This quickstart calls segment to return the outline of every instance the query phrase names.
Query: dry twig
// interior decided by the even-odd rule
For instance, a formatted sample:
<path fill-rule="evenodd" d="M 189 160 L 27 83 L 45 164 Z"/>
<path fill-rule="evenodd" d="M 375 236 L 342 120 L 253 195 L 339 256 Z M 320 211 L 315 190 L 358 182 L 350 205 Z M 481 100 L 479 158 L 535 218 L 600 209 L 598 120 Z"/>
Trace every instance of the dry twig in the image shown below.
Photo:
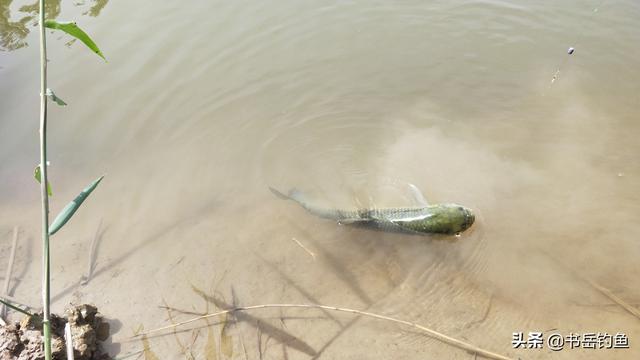
<path fill-rule="evenodd" d="M 586 281 L 594 288 L 613 301 L 628 312 L 640 320 L 640 311 L 613 293 L 608 289 L 590 280 L 585 278 L 584 280 Z"/>
<path fill-rule="evenodd" d="M 596 283 L 590 279 L 578 273 L 578 272 L 561 262 L 553 256 L 545 251 L 541 252 L 546 255 L 560 266 L 570 271 L 575 277 L 580 279 L 584 281 L 596 290 L 614 302 L 632 315 L 639 319 L 640 319 L 640 310 L 639 310 L 616 295 L 610 290 Z"/>
<path fill-rule="evenodd" d="M 316 259 L 316 255 L 306 247 L 298 240 L 294 237 L 292 237 L 292 240 L 298 245 L 313 258 L 314 262 Z"/>

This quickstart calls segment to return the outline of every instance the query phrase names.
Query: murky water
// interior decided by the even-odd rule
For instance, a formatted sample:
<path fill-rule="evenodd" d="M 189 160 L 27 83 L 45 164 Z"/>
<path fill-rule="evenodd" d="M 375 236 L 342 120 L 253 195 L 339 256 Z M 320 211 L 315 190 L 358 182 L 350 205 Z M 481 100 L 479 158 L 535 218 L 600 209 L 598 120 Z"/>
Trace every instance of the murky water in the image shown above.
<path fill-rule="evenodd" d="M 110 349 L 123 355 L 142 350 L 142 342 L 128 339 L 141 324 L 147 330 L 169 322 L 162 303 L 194 313 L 208 310 L 194 286 L 231 304 L 316 303 L 371 311 L 415 322 L 495 352 L 522 359 L 633 359 L 639 357 L 640 322 L 592 285 L 601 286 L 636 308 L 640 303 L 638 272 L 640 203 L 639 101 L 640 5 L 633 0 L 603 1 L 267 2 L 125 2 L 85 1 L 81 6 L 69 2 L 50 10 L 61 20 L 74 19 L 98 42 L 109 63 L 58 33 L 49 34 L 49 84 L 70 106 L 50 109 L 50 153 L 53 214 L 94 178 L 106 172 L 104 182 L 68 225 L 54 237 L 53 266 L 54 310 L 59 311 L 70 301 L 94 301 L 108 317 L 119 319 Z M 13 296 L 35 305 L 39 302 L 39 191 L 31 175 L 38 158 L 38 51 L 27 1 L 0 1 L 0 268 L 4 274 L 13 225 L 22 227 Z M 473 355 L 394 324 L 311 310 L 264 311 L 243 316 L 220 337 L 220 326 L 210 331 L 223 355 L 230 334 L 234 358 L 417 359 L 429 358 L 472 359 Z M 430 202 L 456 202 L 475 209 L 479 219 L 472 230 L 453 242 L 345 228 L 310 215 L 294 204 L 276 199 L 267 188 L 298 188 L 319 201 L 339 206 L 404 206 L 410 204 L 407 182 L 419 186 Z M 632 344 L 629 350 L 512 349 L 512 332 L 625 333 Z M 204 321 L 177 335 L 150 338 L 151 349 L 165 359 L 189 358 L 180 349 L 189 347 L 196 358 L 204 358 L 209 334 Z M 98 233 L 95 269 L 87 286 L 79 283 L 87 271 L 91 240 Z M 177 321 L 191 317 L 174 312 Z"/>

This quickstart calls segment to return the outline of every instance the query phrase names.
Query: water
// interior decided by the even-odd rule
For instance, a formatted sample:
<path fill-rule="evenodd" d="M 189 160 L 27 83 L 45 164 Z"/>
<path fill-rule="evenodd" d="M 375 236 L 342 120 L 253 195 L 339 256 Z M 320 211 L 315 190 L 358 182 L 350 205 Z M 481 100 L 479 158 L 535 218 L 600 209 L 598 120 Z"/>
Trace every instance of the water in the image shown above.
<path fill-rule="evenodd" d="M 206 303 L 191 285 L 231 302 L 247 305 L 263 303 L 319 303 L 372 311 L 416 322 L 490 350 L 522 359 L 637 359 L 638 321 L 587 283 L 591 280 L 637 308 L 640 298 L 637 274 L 640 170 L 637 111 L 640 7 L 635 1 L 517 1 L 281 2 L 106 2 L 64 3 L 57 19 L 74 19 L 96 40 L 108 59 L 108 64 L 59 33 L 49 35 L 49 84 L 70 106 L 50 108 L 50 149 L 53 215 L 95 177 L 107 173 L 101 186 L 53 241 L 53 309 L 60 312 L 69 301 L 94 301 L 107 316 L 118 320 L 109 350 L 126 354 L 142 349 L 141 341 L 128 339 L 141 324 L 148 330 L 168 323 L 162 300 L 179 309 L 204 313 Z M 31 31 L 21 40 L 29 44 L 13 51 L 3 40 L 0 56 L 0 250 L 0 269 L 5 267 L 13 225 L 22 227 L 13 296 L 32 304 L 39 303 L 39 193 L 31 175 L 37 162 L 38 70 L 37 36 Z M 315 311 L 256 311 L 230 329 L 235 357 L 264 358 L 425 358 L 469 359 L 472 355 L 414 332 L 383 322 Z M 276 199 L 266 187 L 299 188 L 319 201 L 338 206 L 404 206 L 410 202 L 406 183 L 418 185 L 430 202 L 456 202 L 477 210 L 478 224 L 456 241 L 439 241 L 350 229 L 309 215 L 294 204 Z M 512 332 L 553 331 L 563 334 L 591 332 L 626 333 L 632 342 L 630 350 L 528 350 L 511 348 Z M 2 1 L 1 39 L 25 14 L 22 1 Z M 151 338 L 151 348 L 165 358 L 184 358 L 173 335 Z M 203 359 L 207 332 L 202 328 L 192 346 L 193 329 L 179 334 L 182 343 Z M 94 274 L 87 286 L 78 284 L 87 267 L 90 244 L 100 223 Z M 93 17 L 88 12 L 95 4 L 104 5 Z"/>

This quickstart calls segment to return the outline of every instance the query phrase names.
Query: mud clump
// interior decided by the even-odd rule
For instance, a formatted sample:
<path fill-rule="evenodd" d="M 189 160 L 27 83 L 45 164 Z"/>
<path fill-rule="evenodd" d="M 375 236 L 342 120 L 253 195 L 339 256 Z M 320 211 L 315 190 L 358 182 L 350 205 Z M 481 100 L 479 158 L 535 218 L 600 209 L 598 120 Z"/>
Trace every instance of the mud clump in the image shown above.
<path fill-rule="evenodd" d="M 95 306 L 86 304 L 71 306 L 65 310 L 65 318 L 51 313 L 52 343 L 52 356 L 54 360 L 67 360 L 64 333 L 64 329 L 67 322 L 70 324 L 75 360 L 110 360 L 108 354 L 103 354 L 98 342 L 105 341 L 109 336 L 109 325 L 98 312 Z M 37 317 L 26 317 L 19 323 L 13 323 L 0 328 L 0 360 L 44 360 L 41 314 Z"/>

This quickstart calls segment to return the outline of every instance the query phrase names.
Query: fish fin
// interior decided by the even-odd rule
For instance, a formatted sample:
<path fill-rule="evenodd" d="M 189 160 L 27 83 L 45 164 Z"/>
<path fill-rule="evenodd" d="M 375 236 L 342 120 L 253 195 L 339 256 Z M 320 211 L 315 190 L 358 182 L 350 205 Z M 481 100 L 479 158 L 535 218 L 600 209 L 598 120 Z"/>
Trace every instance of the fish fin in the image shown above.
<path fill-rule="evenodd" d="M 414 184 L 408 183 L 408 186 L 410 191 L 413 198 L 416 203 L 417 204 L 421 206 L 428 206 L 428 203 L 424 197 L 422 193 Z"/>
<path fill-rule="evenodd" d="M 289 200 L 291 199 L 290 196 L 288 196 L 284 194 L 272 187 L 269 187 L 270 191 L 276 196 L 281 199 L 285 200 Z"/>

